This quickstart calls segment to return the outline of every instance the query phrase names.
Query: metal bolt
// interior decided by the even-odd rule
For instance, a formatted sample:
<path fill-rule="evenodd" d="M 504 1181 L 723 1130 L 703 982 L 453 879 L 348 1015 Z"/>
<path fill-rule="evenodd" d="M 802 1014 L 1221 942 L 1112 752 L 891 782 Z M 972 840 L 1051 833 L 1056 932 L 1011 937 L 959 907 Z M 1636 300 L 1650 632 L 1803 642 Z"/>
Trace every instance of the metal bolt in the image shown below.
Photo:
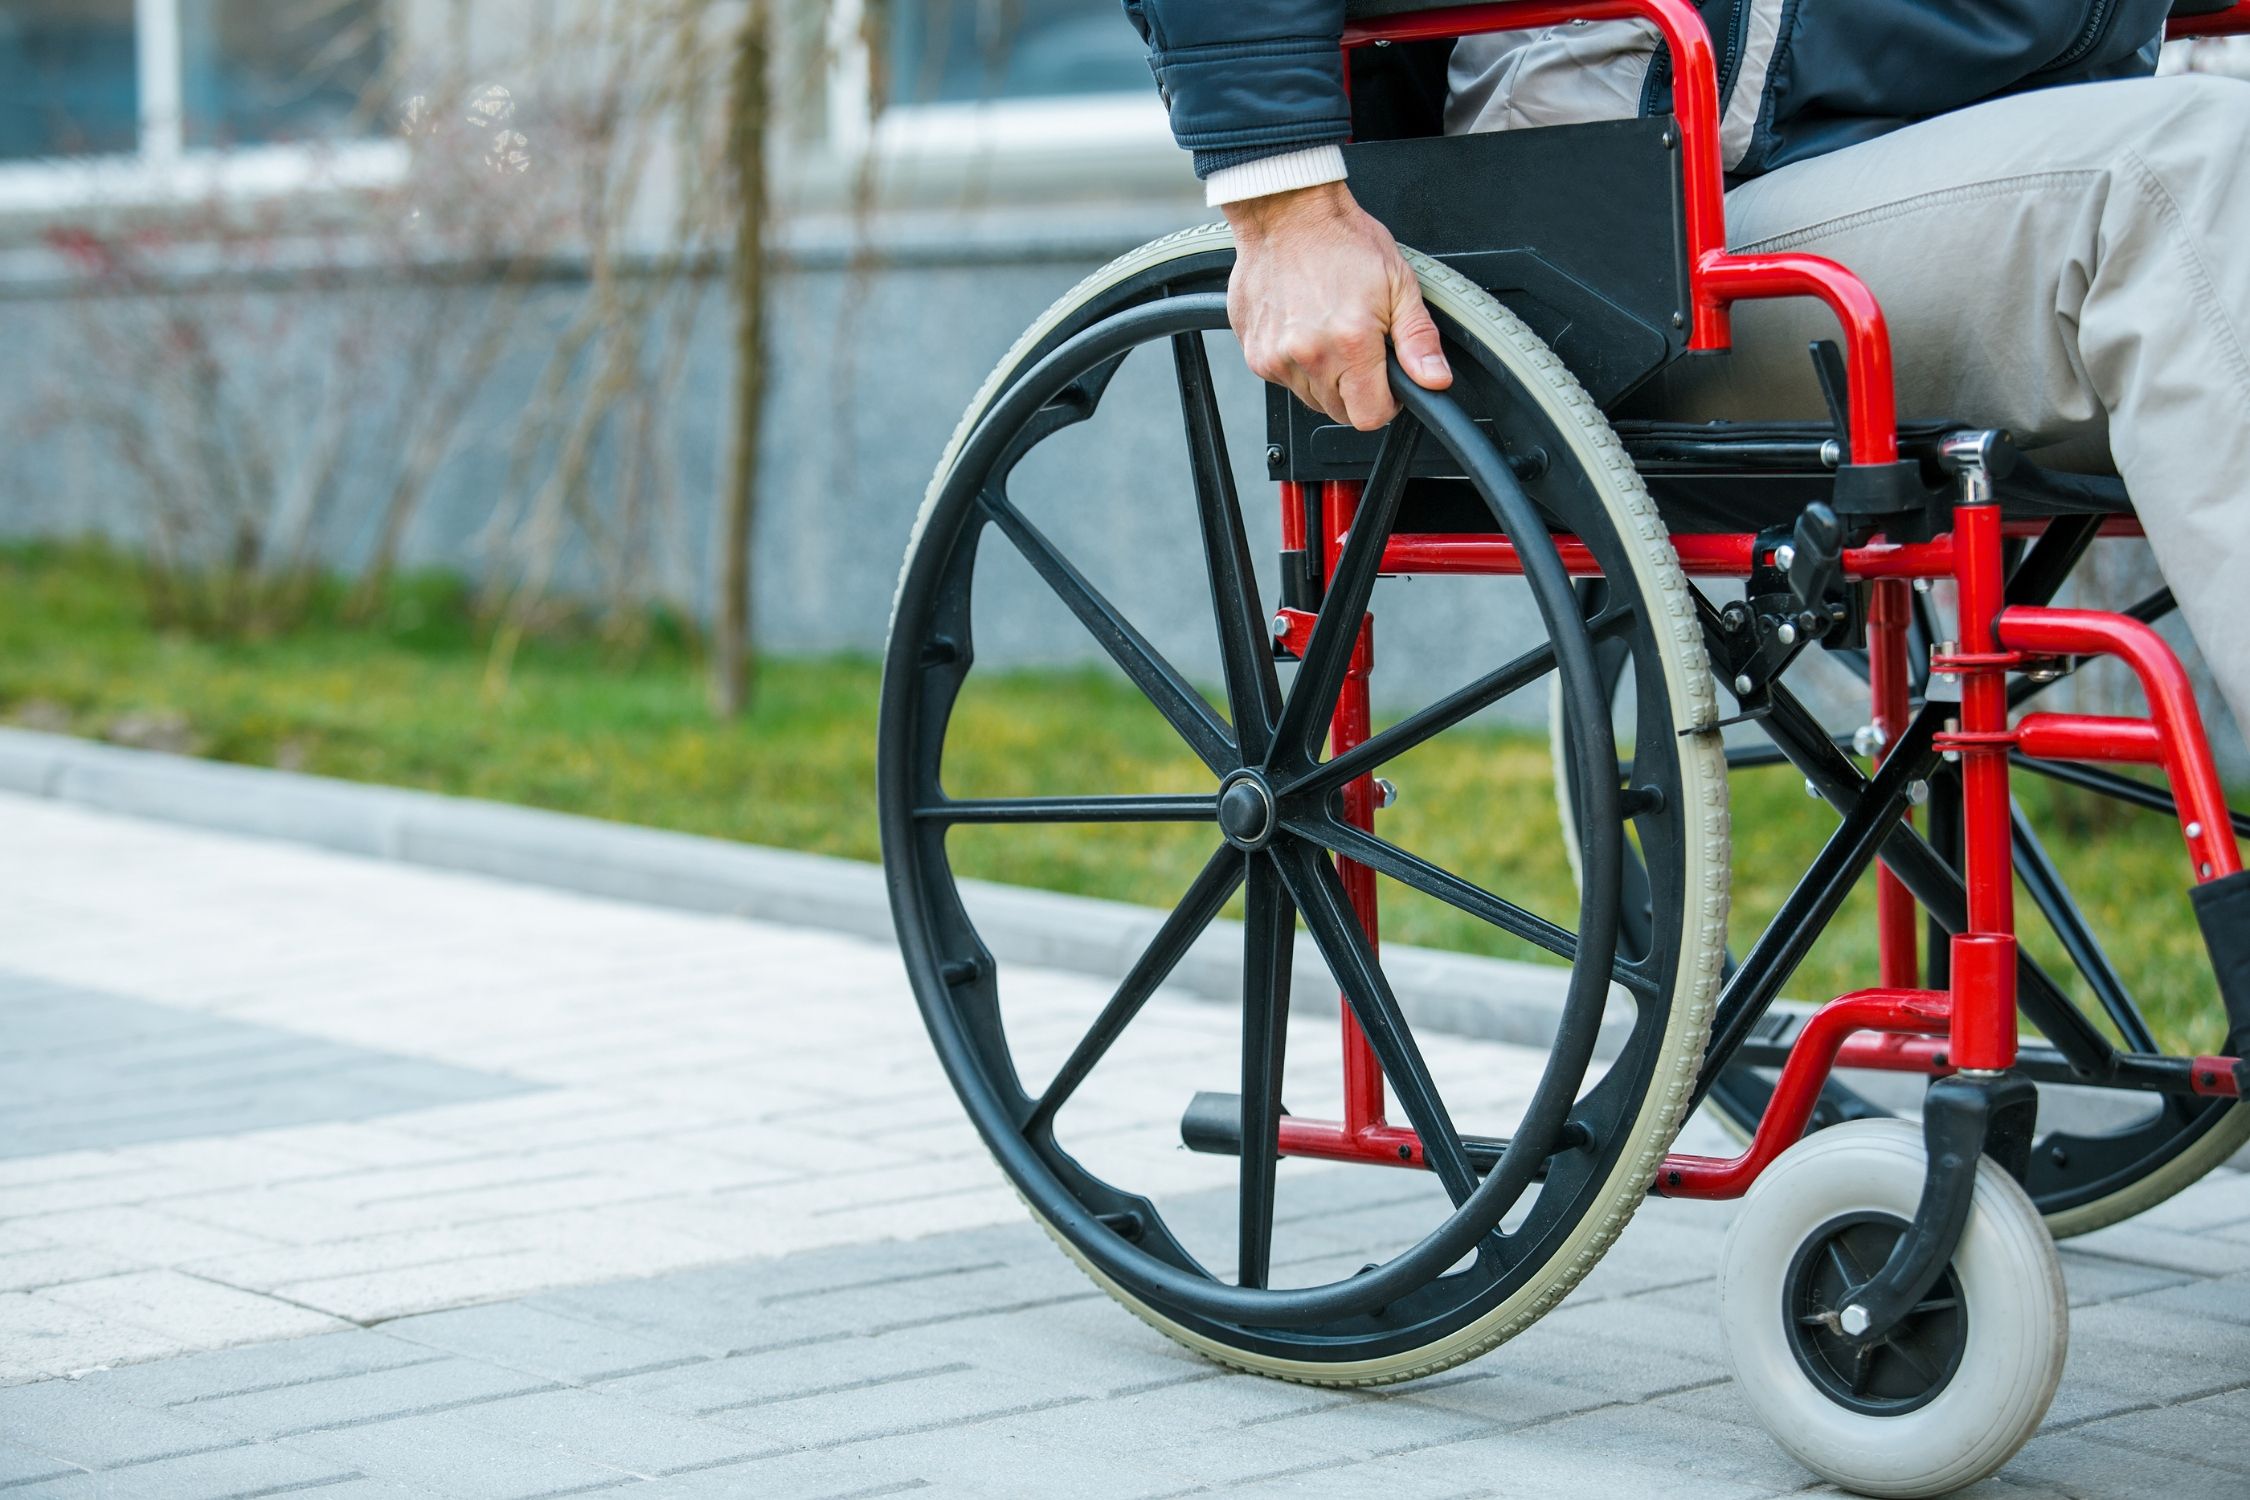
<path fill-rule="evenodd" d="M 2192 821 L 2186 825 L 2184 832 L 2188 839 L 2199 839 L 2203 833 L 2202 824 Z"/>
<path fill-rule="evenodd" d="M 1376 778 L 1374 782 L 1378 807 L 1388 809 L 1398 801 L 1398 789 L 1391 780 L 1384 778 Z"/>
<path fill-rule="evenodd" d="M 1808 798 L 1817 801 L 1822 800 L 1822 795 L 1818 788 L 1811 779 L 1807 778 L 1803 783 L 1805 792 Z"/>
<path fill-rule="evenodd" d="M 1793 545 L 1785 543 L 1776 547 L 1772 555 L 1773 566 L 1778 570 L 1787 571 L 1797 558 Z"/>
<path fill-rule="evenodd" d="M 1820 452 L 1820 461 L 1825 468 L 1834 469 L 1840 466 L 1843 456 L 1842 445 L 1833 438 L 1823 442 Z"/>
<path fill-rule="evenodd" d="M 2200 878 L 2209 879 L 2214 875 L 2214 866 L 2208 862 L 2204 862 L 2199 867 Z"/>
<path fill-rule="evenodd" d="M 1786 647 L 1795 645 L 1799 637 L 1797 628 L 1793 622 L 1783 622 L 1776 631 L 1776 638 L 1780 644 Z"/>
<path fill-rule="evenodd" d="M 1722 612 L 1722 624 L 1729 633 L 1737 633 L 1748 626 L 1750 619 L 1750 612 L 1748 606 L 1740 601 L 1729 602 Z"/>
<path fill-rule="evenodd" d="M 1873 758 L 1886 748 L 1889 742 L 1887 732 L 1881 725 L 1867 724 L 1855 729 L 1853 736 L 1854 752 L 1865 758 Z"/>
<path fill-rule="evenodd" d="M 1269 465 L 1277 466 L 1282 462 L 1285 456 L 1283 447 L 1278 444 L 1268 445 L 1266 452 L 1266 460 Z"/>
<path fill-rule="evenodd" d="M 1741 674 L 1734 679 L 1733 686 L 1734 690 L 1737 695 L 1749 694 L 1755 687 L 1754 679 L 1749 674 Z"/>
<path fill-rule="evenodd" d="M 1925 780 L 1911 781 L 1907 790 L 1909 803 L 1918 807 L 1925 804 L 1930 800 L 1931 790 L 1929 783 Z"/>
<path fill-rule="evenodd" d="M 1281 614 L 1276 614 L 1272 619 L 1270 626 L 1271 633 L 1274 639 L 1278 641 L 1285 639 L 1289 633 L 1289 622 L 1286 616 Z"/>
<path fill-rule="evenodd" d="M 1872 1322 L 1871 1315 L 1863 1306 L 1855 1304 L 1843 1309 L 1839 1319 L 1839 1324 L 1845 1334 L 1856 1338 L 1866 1333 Z"/>
<path fill-rule="evenodd" d="M 1676 329 L 1684 329 L 1687 325 L 1687 318 L 1684 312 L 1676 311 L 1671 316 L 1672 326 Z"/>

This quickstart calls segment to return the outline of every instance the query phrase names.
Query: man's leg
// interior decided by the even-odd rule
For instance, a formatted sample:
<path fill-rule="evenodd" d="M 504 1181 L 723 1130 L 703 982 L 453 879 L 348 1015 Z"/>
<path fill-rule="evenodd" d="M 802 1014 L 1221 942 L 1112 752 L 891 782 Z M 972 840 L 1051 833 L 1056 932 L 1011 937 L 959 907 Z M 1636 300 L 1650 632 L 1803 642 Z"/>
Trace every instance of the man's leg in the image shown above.
<path fill-rule="evenodd" d="M 2132 493 L 2157 559 L 2238 721 L 2250 725 L 2250 445 L 2250 84 L 2205 76 L 2050 89 L 1986 104 L 1757 179 L 1729 195 L 1729 240 L 1743 252 L 1802 251 L 1833 257 L 1859 274 L 1882 300 L 1893 333 L 1902 414 L 2007 427 L 2042 463 L 2101 469 L 2111 457 Z M 1736 354 L 1681 363 L 1656 395 L 1667 413 L 1700 418 L 1819 417 L 1823 411 L 1805 346 L 1836 332 L 1817 303 L 1744 303 L 1735 310 Z"/>

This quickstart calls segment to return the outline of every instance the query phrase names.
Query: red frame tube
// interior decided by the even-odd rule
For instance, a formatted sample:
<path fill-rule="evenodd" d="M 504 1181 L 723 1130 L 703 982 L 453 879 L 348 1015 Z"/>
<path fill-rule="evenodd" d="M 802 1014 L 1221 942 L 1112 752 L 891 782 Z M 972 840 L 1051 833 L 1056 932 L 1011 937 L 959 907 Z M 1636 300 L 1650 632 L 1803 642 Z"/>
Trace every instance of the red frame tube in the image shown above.
<path fill-rule="evenodd" d="M 1911 616 L 1911 585 L 1904 580 L 1888 579 L 1872 584 L 1867 632 L 1870 670 L 1871 722 L 1882 744 L 1874 757 L 1877 767 L 1889 755 L 1889 748 L 1904 732 L 1912 712 L 1908 660 L 1908 629 Z M 1919 907 L 1901 880 L 1885 862 L 1877 871 L 1879 970 L 1883 988 L 1908 989 L 1920 983 Z"/>
<path fill-rule="evenodd" d="M 1860 992 L 1835 1000 L 1808 1019 L 1792 1048 L 1752 1140 L 1741 1155 L 1728 1159 L 1676 1154 L 1667 1157 L 1656 1179 L 1656 1191 L 1663 1196 L 1716 1199 L 1740 1197 L 1771 1162 L 1803 1136 L 1821 1091 L 1847 1039 L 1862 1031 L 1921 1037 L 1945 1037 L 1953 1009 L 1946 994 L 1925 991 L 1880 989 Z"/>
<path fill-rule="evenodd" d="M 2009 650 L 2039 655 L 2108 655 L 2126 661 L 2139 679 L 2151 714 L 2146 729 L 2116 739 L 2115 749 L 2154 748 L 2151 762 L 2163 767 L 2178 805 L 2183 833 L 2199 881 L 2221 878 L 2242 869 L 2241 855 L 2198 705 L 2183 664 L 2154 628 L 2128 616 L 2078 609 L 2014 607 L 1999 615 L 1995 643 Z M 2081 748 L 2110 722 L 2093 716 L 2035 715 L 2027 719 L 2036 743 Z M 2018 727 L 2018 749 L 2039 753 L 2022 742 Z"/>
<path fill-rule="evenodd" d="M 1522 568 L 1512 541 L 1485 533 L 1418 533 L 1395 535 L 1386 545 L 1383 571 L 1390 574 L 1520 576 Z M 1925 543 L 1898 544 L 1880 541 L 1844 552 L 1845 575 L 1853 580 L 1953 578 L 1957 566 L 1954 538 L 1948 533 Z M 1759 538 L 1753 532 L 1734 533 L 1678 533 L 1669 538 L 1688 576 L 1747 578 L 1755 563 Z M 1601 570 L 1590 549 L 1574 539 L 1560 536 L 1555 542 L 1566 570 L 1576 577 L 1598 577 Z M 2003 522 L 2004 537 L 2033 538 L 2045 530 L 2047 522 Z M 2100 535 L 2140 537 L 2139 524 L 2127 517 L 2104 522 Z"/>
<path fill-rule="evenodd" d="M 1353 1138 L 1386 1125 L 1385 1082 L 1378 1059 L 1344 996 L 1339 992 L 1344 1092 L 1344 1131 Z M 1363 621 L 1361 643 L 1353 655 L 1331 724 L 1331 755 L 1340 755 L 1369 738 L 1372 732 L 1369 678 L 1372 670 L 1371 617 Z M 1338 859 L 1338 873 L 1372 948 L 1379 950 L 1378 902 L 1374 871 L 1352 860 Z M 1359 507 L 1364 485 L 1333 481 L 1322 486 L 1322 523 L 1330 536 L 1347 535 Z M 1372 777 L 1359 777 L 1343 789 L 1344 816 L 1348 824 L 1372 832 L 1377 803 Z M 1341 546 L 1324 549 L 1324 578 L 1330 577 L 1341 554 Z M 1282 1148 L 1287 1153 L 1288 1132 L 1285 1121 Z"/>
<path fill-rule="evenodd" d="M 2250 34 L 2250 0 L 2237 0 L 2230 9 L 2203 16 L 2174 18 L 2168 22 L 2167 35 L 2173 38 L 2205 37 Z"/>

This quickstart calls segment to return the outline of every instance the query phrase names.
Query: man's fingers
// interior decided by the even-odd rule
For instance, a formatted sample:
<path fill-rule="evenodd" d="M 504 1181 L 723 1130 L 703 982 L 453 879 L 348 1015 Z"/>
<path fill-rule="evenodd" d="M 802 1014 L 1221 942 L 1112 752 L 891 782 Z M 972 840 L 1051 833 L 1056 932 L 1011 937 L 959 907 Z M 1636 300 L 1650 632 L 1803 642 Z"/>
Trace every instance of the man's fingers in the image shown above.
<path fill-rule="evenodd" d="M 1389 385 L 1387 356 L 1379 352 L 1373 360 L 1356 363 L 1344 371 L 1338 386 L 1350 425 L 1362 431 L 1372 431 L 1387 425 L 1397 413 L 1398 407 Z"/>
<path fill-rule="evenodd" d="M 1392 337 L 1401 364 L 1411 379 L 1426 389 L 1441 390 L 1451 385 L 1452 373 L 1443 352 L 1441 338 L 1412 277 L 1407 276 L 1393 314 Z"/>

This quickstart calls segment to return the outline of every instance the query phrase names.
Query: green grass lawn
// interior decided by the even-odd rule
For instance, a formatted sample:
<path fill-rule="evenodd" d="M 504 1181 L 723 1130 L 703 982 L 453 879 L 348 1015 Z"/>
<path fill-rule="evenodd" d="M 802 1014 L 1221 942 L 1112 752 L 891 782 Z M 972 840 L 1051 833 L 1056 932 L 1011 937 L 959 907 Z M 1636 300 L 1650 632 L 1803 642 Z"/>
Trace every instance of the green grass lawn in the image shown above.
<path fill-rule="evenodd" d="M 660 631 L 653 643 L 624 656 L 589 633 L 556 632 L 526 643 L 501 695 L 485 689 L 486 649 L 457 584 L 425 579 L 401 585 L 376 621 L 346 625 L 324 604 L 305 627 L 267 640 L 211 641 L 151 629 L 133 564 L 93 549 L 0 550 L 0 719 L 99 737 L 169 741 L 219 759 L 491 799 L 863 860 L 879 857 L 872 796 L 877 665 L 861 658 L 767 661 L 753 716 L 722 726 L 706 714 L 698 664 L 689 645 Z M 2087 798 L 2023 776 L 2018 791 L 2108 948 L 2165 1036 L 2183 1047 L 2214 1048 L 2225 1028 L 2184 892 L 2186 870 L 2176 828 L 2153 814 L 2115 815 Z M 1209 780 L 1160 720 L 1106 677 L 1085 673 L 981 674 L 959 710 L 947 785 L 957 795 L 1188 790 Z M 1402 758 L 1390 772 L 1404 796 L 1380 823 L 1384 836 L 1569 924 L 1574 899 L 1552 803 L 1543 735 L 1455 732 Z M 1136 827 L 968 830 L 955 834 L 956 866 L 969 875 L 1153 904 L 1176 898 L 1210 851 L 1208 830 Z M 1736 949 L 1753 939 L 1835 823 L 1787 771 L 1748 772 L 1734 778 Z M 1790 993 L 1822 997 L 1874 981 L 1872 898 L 1863 891 L 1798 972 Z M 1448 907 L 1387 886 L 1382 930 L 1386 940 L 1535 956 Z M 2061 974 L 2060 950 L 2025 903 L 2026 940 Z"/>

